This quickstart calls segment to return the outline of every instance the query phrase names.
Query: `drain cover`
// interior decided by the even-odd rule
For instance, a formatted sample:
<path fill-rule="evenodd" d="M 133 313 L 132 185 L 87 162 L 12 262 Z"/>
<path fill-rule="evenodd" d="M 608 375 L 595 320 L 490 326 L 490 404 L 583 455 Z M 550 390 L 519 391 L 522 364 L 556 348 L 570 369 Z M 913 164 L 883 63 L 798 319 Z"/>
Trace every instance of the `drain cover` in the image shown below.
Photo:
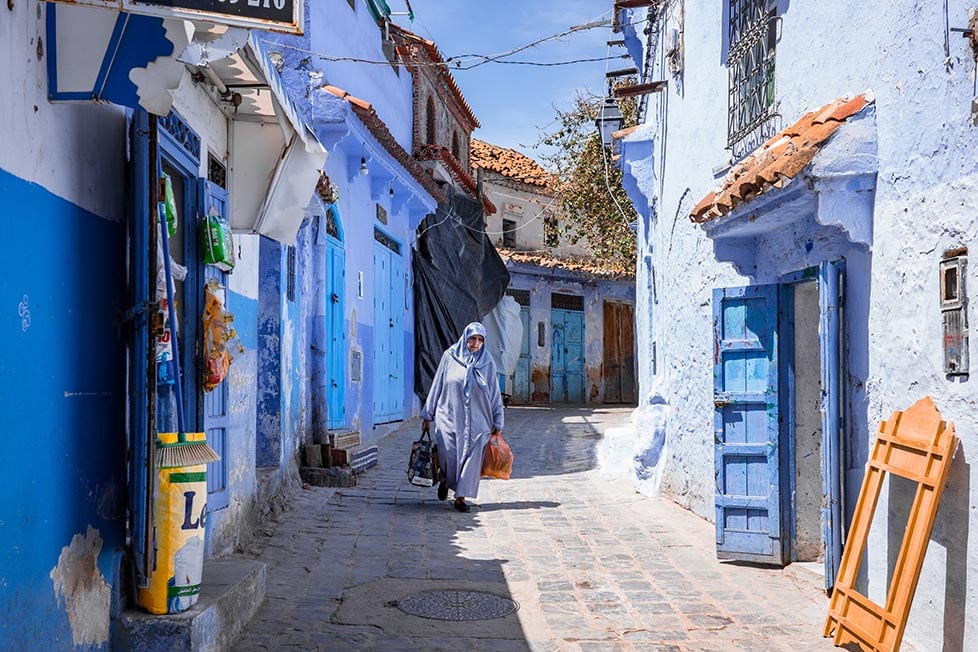
<path fill-rule="evenodd" d="M 403 612 L 423 618 L 453 621 L 465 621 L 486 620 L 504 617 L 517 611 L 519 605 L 513 600 L 488 592 L 451 590 L 434 590 L 411 594 L 397 601 L 396 606 Z"/>

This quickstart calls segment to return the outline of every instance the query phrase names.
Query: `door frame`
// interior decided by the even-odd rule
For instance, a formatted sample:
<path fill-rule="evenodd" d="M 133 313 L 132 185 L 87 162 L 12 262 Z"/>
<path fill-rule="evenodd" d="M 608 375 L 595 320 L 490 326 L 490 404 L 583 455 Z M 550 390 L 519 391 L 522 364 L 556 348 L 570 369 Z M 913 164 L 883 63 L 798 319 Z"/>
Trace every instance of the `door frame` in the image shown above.
<path fill-rule="evenodd" d="M 822 391 L 822 494 L 829 498 L 822 501 L 824 561 L 824 586 L 830 590 L 835 581 L 841 559 L 844 536 L 844 450 L 841 437 L 847 431 L 842 382 L 844 366 L 844 298 L 845 260 L 835 260 L 783 275 L 780 280 L 782 300 L 779 316 L 782 367 L 781 380 L 782 448 L 785 452 L 782 460 L 788 470 L 786 491 L 782 491 L 785 517 L 784 526 L 788 534 L 788 563 L 795 561 L 795 495 L 797 472 L 795 458 L 795 407 L 794 352 L 795 330 L 792 315 L 793 302 L 791 292 L 793 285 L 813 282 L 818 284 L 820 364 L 820 383 Z"/>

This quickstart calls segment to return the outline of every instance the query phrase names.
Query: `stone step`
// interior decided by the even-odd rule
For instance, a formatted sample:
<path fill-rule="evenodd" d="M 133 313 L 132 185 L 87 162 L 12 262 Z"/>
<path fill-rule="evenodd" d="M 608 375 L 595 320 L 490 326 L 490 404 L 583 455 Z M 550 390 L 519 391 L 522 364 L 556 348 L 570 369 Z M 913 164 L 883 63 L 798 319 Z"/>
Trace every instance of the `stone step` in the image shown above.
<path fill-rule="evenodd" d="M 169 615 L 153 615 L 138 609 L 125 611 L 119 616 L 113 629 L 113 650 L 138 650 L 146 652 L 169 652 L 174 649 L 195 652 L 221 652 L 230 650 L 234 641 L 257 612 L 265 597 L 266 563 L 252 559 L 232 558 L 223 560 L 204 561 L 200 595 L 197 603 L 185 612 Z"/>
<path fill-rule="evenodd" d="M 337 431 L 330 431 L 329 436 L 330 446 L 335 449 L 344 449 L 346 450 L 355 448 L 361 445 L 361 436 L 359 431 L 339 430 Z"/>
<path fill-rule="evenodd" d="M 326 487 L 353 487 L 357 485 L 356 474 L 351 466 L 333 466 L 325 468 L 300 467 L 300 475 L 304 483 L 315 486 Z"/>
<path fill-rule="evenodd" d="M 350 451 L 348 457 L 348 463 L 353 469 L 355 473 L 361 473 L 365 470 L 378 464 L 378 446 L 368 446 Z"/>

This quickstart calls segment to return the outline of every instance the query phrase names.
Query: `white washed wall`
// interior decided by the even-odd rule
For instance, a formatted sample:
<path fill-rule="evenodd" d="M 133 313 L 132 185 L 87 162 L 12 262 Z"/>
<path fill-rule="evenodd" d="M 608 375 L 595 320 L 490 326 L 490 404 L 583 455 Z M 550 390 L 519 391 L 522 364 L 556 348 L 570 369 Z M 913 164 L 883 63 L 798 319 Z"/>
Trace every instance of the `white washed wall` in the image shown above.
<path fill-rule="evenodd" d="M 853 396 L 856 449 L 862 456 L 847 473 L 852 493 L 858 488 L 868 448 L 881 419 L 929 394 L 947 419 L 955 422 L 962 445 L 955 460 L 908 625 L 907 640 L 922 649 L 970 649 L 978 647 L 978 571 L 963 561 L 978 558 L 978 538 L 969 532 L 978 524 L 978 476 L 972 460 L 978 447 L 975 380 L 951 380 L 942 373 L 941 320 L 938 299 L 938 263 L 944 250 L 964 246 L 978 256 L 978 156 L 974 146 L 978 130 L 971 115 L 975 78 L 974 54 L 960 35 L 944 28 L 967 25 L 969 3 L 949 0 L 947 17 L 940 4 L 911 1 L 854 3 L 832 0 L 818 3 L 783 2 L 777 56 L 776 92 L 785 126 L 838 97 L 870 90 L 875 97 L 879 163 L 871 256 L 851 258 L 848 272 L 867 281 L 868 292 L 850 298 L 866 316 L 868 340 L 862 343 L 867 382 Z M 674 79 L 665 94 L 651 96 L 647 127 L 629 140 L 655 139 L 647 157 L 631 166 L 632 179 L 655 199 L 651 230 L 639 249 L 639 351 L 655 343 L 659 375 L 654 378 L 649 364 L 640 365 L 642 404 L 667 404 L 638 410 L 666 439 L 666 464 L 637 468 L 635 481 L 641 489 L 660 489 L 706 518 L 713 518 L 712 389 L 712 288 L 768 281 L 802 259 L 778 258 L 776 247 L 798 247 L 786 233 L 770 237 L 766 250 L 773 255 L 758 261 L 760 280 L 740 275 L 730 264 L 715 262 L 713 243 L 688 219 L 690 208 L 720 183 L 713 170 L 729 159 L 725 149 L 727 71 L 722 59 L 722 22 L 716 7 L 685 2 L 685 74 L 680 94 Z M 885 590 L 887 556 L 899 540 L 900 523 L 892 522 L 874 530 L 870 543 L 869 591 Z M 629 451 L 647 450 L 649 432 L 640 428 Z M 974 263 L 967 279 L 973 296 L 978 289 Z M 655 264 L 655 297 L 645 261 Z M 877 514 L 887 514 L 889 493 L 884 493 Z M 973 300 L 968 321 L 978 318 Z M 644 483 L 652 475 L 662 483 Z"/>

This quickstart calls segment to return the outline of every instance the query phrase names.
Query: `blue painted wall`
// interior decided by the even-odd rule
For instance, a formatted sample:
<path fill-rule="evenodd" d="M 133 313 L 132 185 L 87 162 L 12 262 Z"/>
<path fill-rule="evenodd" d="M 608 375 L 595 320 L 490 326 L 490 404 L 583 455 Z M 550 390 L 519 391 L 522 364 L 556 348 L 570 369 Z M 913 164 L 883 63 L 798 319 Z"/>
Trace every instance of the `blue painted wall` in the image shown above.
<path fill-rule="evenodd" d="M 4 433 L 0 440 L 0 458 L 5 462 L 4 500 L 0 502 L 0 649 L 65 649 L 74 641 L 66 609 L 74 600 L 92 598 L 85 590 L 89 583 L 107 582 L 113 595 L 117 592 L 117 565 L 124 543 L 125 475 L 125 369 L 123 332 L 119 317 L 123 310 L 124 229 L 49 193 L 46 189 L 0 170 L 0 231 L 5 235 L 0 250 L 0 357 L 0 414 L 4 415 Z M 81 582 L 59 597 L 51 576 L 65 547 L 77 536 L 93 541 L 95 532 L 102 545 L 62 564 L 66 578 L 76 571 Z M 83 564 L 94 560 L 100 577 L 94 579 L 89 566 L 86 579 Z"/>

